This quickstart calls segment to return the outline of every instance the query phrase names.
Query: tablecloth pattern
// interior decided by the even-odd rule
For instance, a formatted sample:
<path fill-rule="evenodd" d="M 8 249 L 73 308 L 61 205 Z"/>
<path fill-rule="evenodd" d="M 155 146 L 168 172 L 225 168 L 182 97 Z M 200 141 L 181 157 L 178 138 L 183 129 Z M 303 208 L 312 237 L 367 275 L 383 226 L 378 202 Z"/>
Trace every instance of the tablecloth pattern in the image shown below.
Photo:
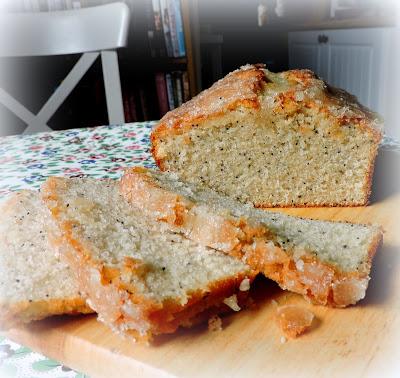
<path fill-rule="evenodd" d="M 23 136 L 0 137 L 0 201 L 4 200 L 11 191 L 23 189 L 37 189 L 48 176 L 54 176 L 110 178 L 119 178 L 122 173 L 122 169 L 127 166 L 138 165 L 149 167 L 156 167 L 149 151 L 149 135 L 154 122 L 143 122 L 129 124 L 69 130 Z M 58 362 L 47 358 L 9 340 L 4 337 L 0 336 L 0 377 L 31 378 L 46 378 L 50 377 L 65 378 L 82 378 L 87 376 L 72 370 Z"/>

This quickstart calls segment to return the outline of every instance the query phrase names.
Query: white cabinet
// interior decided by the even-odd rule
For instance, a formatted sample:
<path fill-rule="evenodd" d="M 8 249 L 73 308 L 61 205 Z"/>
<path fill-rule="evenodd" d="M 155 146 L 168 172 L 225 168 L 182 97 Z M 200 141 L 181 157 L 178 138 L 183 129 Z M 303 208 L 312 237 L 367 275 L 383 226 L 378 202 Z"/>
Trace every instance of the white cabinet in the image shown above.
<path fill-rule="evenodd" d="M 367 28 L 361 29 L 322 30 L 293 32 L 289 33 L 289 68 L 309 68 L 331 85 L 342 88 L 357 96 L 362 104 L 376 111 L 389 120 L 394 112 L 391 103 L 390 95 L 392 85 L 389 81 L 393 80 L 399 69 L 394 67 L 400 63 L 394 64 L 395 56 L 394 36 L 396 32 L 396 28 Z M 400 130 L 396 129 L 392 134 L 397 136 Z M 387 125 L 392 128 L 400 126 L 394 125 Z"/>

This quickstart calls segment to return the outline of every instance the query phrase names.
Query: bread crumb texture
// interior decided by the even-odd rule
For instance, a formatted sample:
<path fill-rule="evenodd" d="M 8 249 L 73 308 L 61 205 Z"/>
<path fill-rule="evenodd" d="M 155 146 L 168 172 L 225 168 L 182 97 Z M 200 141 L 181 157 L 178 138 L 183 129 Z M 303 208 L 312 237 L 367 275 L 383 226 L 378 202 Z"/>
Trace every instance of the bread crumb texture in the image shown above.
<path fill-rule="evenodd" d="M 120 189 L 123 195 L 132 206 L 143 210 L 151 217 L 166 225 L 173 231 L 178 232 L 204 246 L 209 246 L 238 258 L 250 265 L 254 270 L 262 272 L 268 277 L 279 283 L 281 287 L 304 295 L 313 302 L 319 304 L 328 304 L 341 307 L 355 303 L 364 297 L 368 282 L 372 259 L 382 238 L 382 232 L 379 226 L 354 224 L 339 222 L 309 220 L 254 208 L 250 205 L 244 205 L 235 200 L 204 187 L 184 182 L 172 173 L 162 173 L 141 168 L 134 168 L 127 171 L 120 181 Z"/>
<path fill-rule="evenodd" d="M 75 250 L 74 256 L 67 256 L 80 275 L 82 291 L 88 296 L 91 305 L 99 314 L 99 318 L 120 333 L 136 336 L 149 336 L 153 334 L 173 332 L 179 325 L 187 323 L 200 312 L 211 306 L 220 305 L 226 297 L 234 294 L 245 277 L 255 277 L 249 267 L 239 260 L 219 253 L 212 249 L 197 244 L 169 230 L 163 225 L 147 217 L 141 210 L 132 208 L 119 193 L 117 183 L 111 180 L 71 179 L 51 178 L 43 186 L 44 197 L 64 232 L 65 237 Z"/>
<path fill-rule="evenodd" d="M 79 294 L 77 285 L 72 276 L 69 266 L 61 260 L 57 250 L 51 242 L 48 233 L 50 228 L 54 234 L 58 228 L 52 219 L 49 211 L 40 198 L 39 193 L 33 191 L 25 190 L 12 195 L 8 201 L 2 205 L 0 224 L 0 305 L 2 318 L 6 318 L 4 323 L 18 321 L 26 322 L 57 314 L 68 313 L 91 312 Z"/>
<path fill-rule="evenodd" d="M 248 65 L 231 73 L 179 108 L 166 114 L 152 132 L 152 152 L 160 168 L 178 173 L 184 180 L 211 188 L 244 203 L 251 203 L 257 207 L 290 206 L 353 206 L 366 204 L 370 193 L 374 161 L 382 134 L 382 123 L 378 115 L 361 106 L 354 97 L 344 91 L 330 87 L 308 70 L 293 70 L 274 74 L 259 65 Z"/>

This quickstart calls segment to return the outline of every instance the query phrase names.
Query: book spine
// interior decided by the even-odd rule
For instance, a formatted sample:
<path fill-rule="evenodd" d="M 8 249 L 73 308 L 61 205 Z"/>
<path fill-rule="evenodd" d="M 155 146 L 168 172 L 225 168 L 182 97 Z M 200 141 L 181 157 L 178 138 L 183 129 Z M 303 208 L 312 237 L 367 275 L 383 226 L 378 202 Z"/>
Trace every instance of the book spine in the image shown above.
<path fill-rule="evenodd" d="M 154 30 L 154 38 L 156 49 L 156 56 L 161 57 L 165 57 L 167 54 L 164 37 L 162 25 L 162 20 L 160 4 L 160 0 L 152 0 L 152 11 L 154 22 L 153 20 Z"/>
<path fill-rule="evenodd" d="M 167 87 L 164 73 L 160 72 L 157 72 L 155 76 L 156 87 L 158 100 L 160 115 L 161 118 L 165 113 L 167 113 L 169 109 L 168 95 L 167 92 Z"/>
<path fill-rule="evenodd" d="M 177 91 L 177 105 L 180 106 L 182 105 L 183 101 L 183 92 L 182 77 L 182 73 L 180 72 L 176 72 L 175 75 L 175 84 Z"/>
<path fill-rule="evenodd" d="M 152 6 L 154 21 L 154 26 L 156 31 L 162 31 L 162 20 L 160 4 L 160 0 L 152 0 Z"/>
<path fill-rule="evenodd" d="M 143 119 L 146 121 L 150 120 L 149 113 L 148 105 L 147 103 L 146 96 L 144 88 L 140 88 L 139 90 L 139 94 L 142 111 L 143 115 Z"/>
<path fill-rule="evenodd" d="M 179 45 L 178 41 L 177 30 L 176 17 L 174 0 L 167 0 L 168 11 L 169 15 L 169 19 L 170 23 L 169 24 L 171 35 L 171 40 L 173 53 L 173 57 L 179 57 Z"/>
<path fill-rule="evenodd" d="M 165 76 L 167 90 L 168 102 L 169 106 L 169 110 L 173 110 L 175 108 L 174 99 L 174 94 L 173 83 L 172 78 L 170 73 L 167 73 Z"/>
<path fill-rule="evenodd" d="M 148 43 L 149 41 L 150 56 L 153 58 L 157 57 L 157 51 L 156 40 L 154 32 L 154 30 L 149 30 L 147 31 Z"/>
<path fill-rule="evenodd" d="M 150 52 L 150 56 L 153 57 L 153 58 L 157 56 L 157 42 L 155 36 L 155 28 L 153 11 L 153 7 L 151 2 L 147 1 L 144 3 L 145 8 L 144 10 L 147 29 L 147 36 Z"/>
<path fill-rule="evenodd" d="M 186 56 L 185 39 L 183 26 L 183 22 L 181 8 L 180 0 L 171 0 L 174 2 L 175 12 L 176 32 L 177 36 L 178 48 L 178 57 L 182 57 Z"/>
<path fill-rule="evenodd" d="M 132 122 L 130 110 L 129 97 L 129 96 L 128 92 L 124 92 L 123 95 L 123 102 L 124 114 L 125 122 L 128 123 Z"/>
<path fill-rule="evenodd" d="M 129 108 L 131 120 L 131 122 L 137 122 L 138 120 L 137 106 L 136 103 L 134 92 L 132 91 L 129 95 Z"/>
<path fill-rule="evenodd" d="M 183 98 L 184 102 L 187 102 L 190 98 L 190 88 L 188 75 L 187 71 L 184 71 L 182 75 L 183 91 Z"/>
<path fill-rule="evenodd" d="M 168 8 L 167 4 L 167 0 L 160 0 L 160 6 L 161 10 L 162 22 L 164 37 L 168 57 L 173 57 L 173 53 L 171 37 L 170 25 Z"/>
<path fill-rule="evenodd" d="M 176 78 L 177 74 L 176 72 L 172 72 L 171 75 L 173 90 L 173 94 L 174 106 L 175 108 L 179 106 L 178 95 L 178 88 L 176 84 L 177 82 Z"/>

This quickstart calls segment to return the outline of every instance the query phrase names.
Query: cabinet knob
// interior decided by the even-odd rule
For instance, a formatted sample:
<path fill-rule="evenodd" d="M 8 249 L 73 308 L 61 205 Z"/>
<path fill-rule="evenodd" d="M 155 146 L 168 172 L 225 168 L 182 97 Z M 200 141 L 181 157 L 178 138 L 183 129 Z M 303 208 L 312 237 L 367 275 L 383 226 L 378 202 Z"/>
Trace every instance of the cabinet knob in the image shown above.
<path fill-rule="evenodd" d="M 318 43 L 324 44 L 328 42 L 329 40 L 328 36 L 327 36 L 323 34 L 322 35 L 318 35 Z"/>

